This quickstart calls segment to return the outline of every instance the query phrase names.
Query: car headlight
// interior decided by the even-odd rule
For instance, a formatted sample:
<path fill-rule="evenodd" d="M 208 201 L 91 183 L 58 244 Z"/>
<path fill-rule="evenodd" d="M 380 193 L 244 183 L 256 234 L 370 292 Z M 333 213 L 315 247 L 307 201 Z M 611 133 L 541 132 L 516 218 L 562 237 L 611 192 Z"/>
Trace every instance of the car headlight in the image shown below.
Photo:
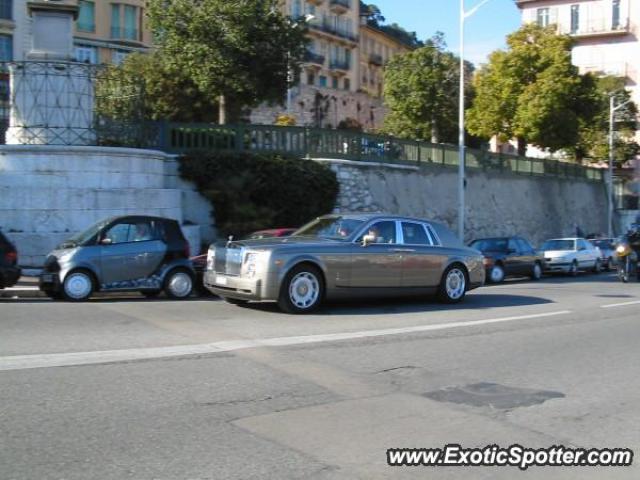
<path fill-rule="evenodd" d="M 264 257 L 267 255 L 266 252 L 250 252 L 245 254 L 244 262 L 243 262 L 245 275 L 251 278 L 255 276 L 258 271 L 259 271 L 261 263 L 264 261 Z"/>
<path fill-rule="evenodd" d="M 208 251 L 207 257 L 206 268 L 208 270 L 214 270 L 215 258 L 215 247 L 210 247 Z"/>
<path fill-rule="evenodd" d="M 627 245 L 623 244 L 617 246 L 616 251 L 618 255 L 623 256 L 627 255 L 629 252 L 630 251 Z"/>

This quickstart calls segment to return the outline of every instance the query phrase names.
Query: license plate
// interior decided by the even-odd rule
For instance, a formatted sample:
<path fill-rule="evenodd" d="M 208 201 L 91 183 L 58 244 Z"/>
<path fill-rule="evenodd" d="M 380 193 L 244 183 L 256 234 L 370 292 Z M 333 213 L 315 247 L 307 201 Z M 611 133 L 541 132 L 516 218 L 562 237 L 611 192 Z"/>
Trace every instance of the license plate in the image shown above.
<path fill-rule="evenodd" d="M 53 282 L 53 275 L 51 274 L 43 274 L 41 278 L 43 282 L 45 282 L 49 283 Z"/>
<path fill-rule="evenodd" d="M 227 278 L 222 276 L 217 276 L 216 279 L 215 283 L 219 285 L 226 286 L 227 284 Z"/>

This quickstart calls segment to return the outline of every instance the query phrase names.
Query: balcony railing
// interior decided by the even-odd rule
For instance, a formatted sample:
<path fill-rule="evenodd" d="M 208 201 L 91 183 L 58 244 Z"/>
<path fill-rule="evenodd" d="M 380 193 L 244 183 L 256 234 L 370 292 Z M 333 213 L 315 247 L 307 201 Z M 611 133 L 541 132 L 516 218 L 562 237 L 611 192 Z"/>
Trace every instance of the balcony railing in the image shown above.
<path fill-rule="evenodd" d="M 125 40 L 138 41 L 140 40 L 139 31 L 137 28 L 115 27 L 111 27 L 111 38 L 115 40 Z"/>
<path fill-rule="evenodd" d="M 330 63 L 330 69 L 333 70 L 349 71 L 350 69 L 350 62 L 345 60 L 331 60 Z"/>
<path fill-rule="evenodd" d="M 358 43 L 358 36 L 355 34 L 342 28 L 337 27 L 328 22 L 312 22 L 308 25 L 311 29 L 324 32 L 341 38 L 349 40 L 354 43 Z"/>
<path fill-rule="evenodd" d="M 609 19 L 602 18 L 593 20 L 580 21 L 577 28 L 571 28 L 571 26 L 564 25 L 560 25 L 558 29 L 559 33 L 564 34 L 568 34 L 577 37 L 599 36 L 614 35 L 624 35 L 630 33 L 631 29 L 631 25 L 628 19 L 615 24 Z"/>
<path fill-rule="evenodd" d="M 319 65 L 324 65 L 325 61 L 325 56 L 311 51 L 307 51 L 304 56 L 304 62 Z"/>
<path fill-rule="evenodd" d="M 330 6 L 333 11 L 337 13 L 343 13 L 350 9 L 351 7 L 351 1 L 349 0 L 330 0 Z"/>
<path fill-rule="evenodd" d="M 383 58 L 381 54 L 373 53 L 372 52 L 369 56 L 369 63 L 374 65 L 381 66 L 383 65 Z"/>

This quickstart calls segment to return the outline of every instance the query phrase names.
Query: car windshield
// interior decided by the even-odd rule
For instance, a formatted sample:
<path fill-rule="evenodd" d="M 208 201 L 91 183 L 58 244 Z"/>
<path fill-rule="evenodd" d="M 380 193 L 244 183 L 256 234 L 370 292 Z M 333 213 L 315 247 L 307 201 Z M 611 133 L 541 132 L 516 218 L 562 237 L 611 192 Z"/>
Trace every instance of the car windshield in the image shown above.
<path fill-rule="evenodd" d="M 101 220 L 103 221 L 98 222 L 87 229 L 71 237 L 67 240 L 61 244 L 61 248 L 72 248 L 79 245 L 82 245 L 88 241 L 96 235 L 109 221 Z"/>
<path fill-rule="evenodd" d="M 488 252 L 486 251 L 495 252 L 502 252 L 507 250 L 507 239 L 480 239 L 482 240 L 477 240 L 471 243 L 470 247 L 483 252 Z"/>
<path fill-rule="evenodd" d="M 546 251 L 561 250 L 574 250 L 574 244 L 575 244 L 574 240 L 548 240 L 543 244 L 542 249 Z"/>
<path fill-rule="evenodd" d="M 612 243 L 611 240 L 595 240 L 591 242 L 597 247 L 601 249 L 612 249 L 614 248 Z"/>
<path fill-rule="evenodd" d="M 365 221 L 359 219 L 339 217 L 324 217 L 315 220 L 302 227 L 291 235 L 297 237 L 309 237 L 335 239 L 342 240 L 346 240 L 354 234 Z"/>

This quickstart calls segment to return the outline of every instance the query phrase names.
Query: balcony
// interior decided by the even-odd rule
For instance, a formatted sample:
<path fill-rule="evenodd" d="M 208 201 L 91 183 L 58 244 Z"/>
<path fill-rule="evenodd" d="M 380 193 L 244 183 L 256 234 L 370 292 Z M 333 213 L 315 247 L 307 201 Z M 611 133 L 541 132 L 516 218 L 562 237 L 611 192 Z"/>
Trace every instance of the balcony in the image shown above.
<path fill-rule="evenodd" d="M 636 71 L 628 62 L 615 62 L 611 63 L 594 65 L 584 65 L 579 67 L 580 74 L 591 73 L 597 76 L 612 76 L 626 79 L 632 81 L 636 81 Z"/>
<path fill-rule="evenodd" d="M 111 40 L 121 40 L 139 42 L 140 40 L 139 29 L 135 28 L 111 27 Z"/>
<path fill-rule="evenodd" d="M 310 3 L 313 4 L 317 6 L 319 6 L 323 4 L 324 2 L 324 0 L 307 0 L 309 4 Z"/>
<path fill-rule="evenodd" d="M 325 62 L 325 56 L 314 52 L 308 51 L 306 51 L 304 57 L 304 62 L 310 64 L 316 65 L 319 66 L 323 66 Z"/>
<path fill-rule="evenodd" d="M 350 62 L 345 60 L 339 60 L 335 59 L 337 60 L 331 60 L 330 63 L 330 69 L 334 71 L 339 74 L 345 74 L 349 72 L 350 68 Z"/>
<path fill-rule="evenodd" d="M 611 19 L 606 19 L 603 18 L 595 20 L 580 21 L 577 29 L 572 29 L 568 26 L 564 25 L 559 25 L 558 32 L 561 34 L 567 34 L 577 38 L 599 37 L 606 36 L 623 36 L 631 33 L 631 25 L 628 19 L 615 24 L 612 23 Z"/>
<path fill-rule="evenodd" d="M 383 58 L 381 54 L 373 53 L 372 52 L 369 56 L 369 63 L 373 65 L 380 66 L 384 64 Z"/>
<path fill-rule="evenodd" d="M 321 32 L 330 35 L 339 39 L 344 40 L 351 44 L 358 44 L 358 35 L 344 29 L 338 28 L 334 25 L 328 22 L 317 21 L 313 21 L 309 23 L 309 27 L 312 31 Z"/>
<path fill-rule="evenodd" d="M 337 14 L 343 14 L 348 12 L 351 7 L 351 0 L 330 0 L 330 7 L 331 11 Z"/>

